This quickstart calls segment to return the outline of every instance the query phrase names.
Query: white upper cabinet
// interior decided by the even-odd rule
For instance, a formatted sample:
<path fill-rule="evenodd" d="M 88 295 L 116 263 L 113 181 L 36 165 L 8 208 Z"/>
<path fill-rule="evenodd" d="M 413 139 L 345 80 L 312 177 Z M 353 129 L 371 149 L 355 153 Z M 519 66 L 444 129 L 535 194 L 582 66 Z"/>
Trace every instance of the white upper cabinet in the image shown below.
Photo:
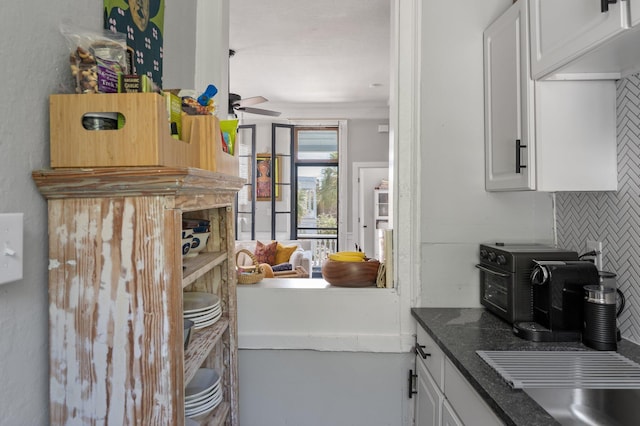
<path fill-rule="evenodd" d="M 600 0 L 529 0 L 531 43 L 531 73 L 533 79 L 617 79 L 629 73 L 640 64 L 640 57 L 635 46 L 640 42 L 640 32 L 630 30 L 632 22 L 640 22 L 640 6 L 637 0 L 619 0 L 615 3 L 606 4 L 608 11 L 602 11 L 604 3 Z"/>
<path fill-rule="evenodd" d="M 533 81 L 529 74 L 529 57 L 527 0 L 519 0 L 484 31 L 485 125 L 485 186 L 487 191 L 535 190 L 548 192 L 563 191 L 604 191 L 617 189 L 616 114 L 615 82 L 611 80 L 565 81 Z"/>
<path fill-rule="evenodd" d="M 527 11 L 519 0 L 484 32 L 485 59 L 484 66 L 485 86 L 485 134 L 486 152 L 485 156 L 486 190 L 520 190 L 535 189 L 534 171 L 535 167 L 534 145 L 535 141 L 529 127 L 533 112 L 533 83 L 528 77 L 529 57 L 519 53 L 528 51 L 527 20 Z"/>

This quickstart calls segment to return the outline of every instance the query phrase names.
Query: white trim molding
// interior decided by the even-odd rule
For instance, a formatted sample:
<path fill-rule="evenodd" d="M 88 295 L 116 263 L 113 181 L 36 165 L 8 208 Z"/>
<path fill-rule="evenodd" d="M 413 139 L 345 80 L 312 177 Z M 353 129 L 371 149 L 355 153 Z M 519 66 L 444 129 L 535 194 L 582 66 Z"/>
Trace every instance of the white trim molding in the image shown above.
<path fill-rule="evenodd" d="M 394 49 L 395 67 L 391 67 L 394 78 L 392 85 L 396 101 L 391 103 L 390 130 L 393 149 L 390 153 L 390 170 L 393 207 L 395 280 L 400 298 L 400 334 L 415 332 L 415 323 L 410 314 L 410 308 L 418 305 L 420 300 L 421 276 L 421 243 L 420 209 L 421 201 L 420 181 L 421 177 L 419 164 L 420 154 L 420 94 L 422 18 L 422 2 L 418 0 L 395 0 L 395 42 Z"/>
<path fill-rule="evenodd" d="M 340 334 L 320 333 L 309 334 L 305 333 L 268 333 L 243 333 L 239 335 L 238 349 L 267 350 L 312 350 L 332 352 L 364 352 L 387 353 L 407 353 L 413 348 L 415 338 L 413 333 L 400 335 L 396 334 L 350 334 L 344 333 Z"/>

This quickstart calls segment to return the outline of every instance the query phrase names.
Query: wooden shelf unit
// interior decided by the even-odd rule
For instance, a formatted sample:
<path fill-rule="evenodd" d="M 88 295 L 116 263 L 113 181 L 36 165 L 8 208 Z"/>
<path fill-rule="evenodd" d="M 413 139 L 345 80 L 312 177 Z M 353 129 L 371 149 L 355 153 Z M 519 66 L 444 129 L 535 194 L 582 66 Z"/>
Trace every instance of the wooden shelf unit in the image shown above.
<path fill-rule="evenodd" d="M 242 178 L 193 168 L 134 167 L 128 168 L 64 169 L 33 171 L 32 176 L 40 191 L 48 200 L 49 236 L 50 424 L 145 424 L 184 425 L 184 388 L 200 367 L 214 368 L 222 377 L 223 401 L 214 411 L 195 420 L 204 425 L 238 425 L 237 313 L 233 206 L 236 192 L 245 184 Z M 223 317 L 213 325 L 194 332 L 187 350 L 183 349 L 183 291 L 211 292 L 221 297 Z M 205 250 L 195 258 L 182 259 L 180 246 L 182 217 L 209 219 L 212 233 Z"/>

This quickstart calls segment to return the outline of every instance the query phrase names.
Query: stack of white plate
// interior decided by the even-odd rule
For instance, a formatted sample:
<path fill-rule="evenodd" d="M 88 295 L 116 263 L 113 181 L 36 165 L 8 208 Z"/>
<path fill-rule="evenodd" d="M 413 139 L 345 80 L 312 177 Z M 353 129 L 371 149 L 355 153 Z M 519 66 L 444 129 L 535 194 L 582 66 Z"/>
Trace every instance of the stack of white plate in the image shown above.
<path fill-rule="evenodd" d="M 183 317 L 194 322 L 194 329 L 199 329 L 210 326 L 219 320 L 222 315 L 222 310 L 219 297 L 210 293 L 198 292 L 185 292 L 183 296 Z"/>
<path fill-rule="evenodd" d="M 221 376 L 215 370 L 206 368 L 200 368 L 185 389 L 185 416 L 193 418 L 209 413 L 219 405 L 222 400 Z"/>

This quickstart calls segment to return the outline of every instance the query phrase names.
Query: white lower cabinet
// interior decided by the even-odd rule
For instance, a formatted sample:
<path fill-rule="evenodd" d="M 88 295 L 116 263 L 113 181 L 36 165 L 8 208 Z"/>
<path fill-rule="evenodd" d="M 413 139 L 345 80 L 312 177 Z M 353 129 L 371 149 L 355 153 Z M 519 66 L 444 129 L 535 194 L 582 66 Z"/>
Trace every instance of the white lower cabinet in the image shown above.
<path fill-rule="evenodd" d="M 482 426 L 499 425 L 503 424 L 484 401 L 471 386 L 449 359 L 445 359 L 444 373 L 445 381 L 443 392 L 446 399 L 450 403 L 454 413 L 459 417 L 460 422 L 455 424 L 461 424 Z"/>
<path fill-rule="evenodd" d="M 418 326 L 416 344 L 416 376 L 415 425 L 420 426 L 491 426 L 503 424 L 471 386 L 429 335 L 422 328 Z"/>
<path fill-rule="evenodd" d="M 440 390 L 429 373 L 425 364 L 422 360 L 416 360 L 416 388 L 417 392 L 416 397 L 415 424 L 423 426 L 433 426 L 440 425 L 441 409 L 443 403 L 444 397 Z"/>
<path fill-rule="evenodd" d="M 462 426 L 464 425 L 460 419 L 459 419 L 448 400 L 444 400 L 442 407 L 441 422 L 441 426 Z"/>

